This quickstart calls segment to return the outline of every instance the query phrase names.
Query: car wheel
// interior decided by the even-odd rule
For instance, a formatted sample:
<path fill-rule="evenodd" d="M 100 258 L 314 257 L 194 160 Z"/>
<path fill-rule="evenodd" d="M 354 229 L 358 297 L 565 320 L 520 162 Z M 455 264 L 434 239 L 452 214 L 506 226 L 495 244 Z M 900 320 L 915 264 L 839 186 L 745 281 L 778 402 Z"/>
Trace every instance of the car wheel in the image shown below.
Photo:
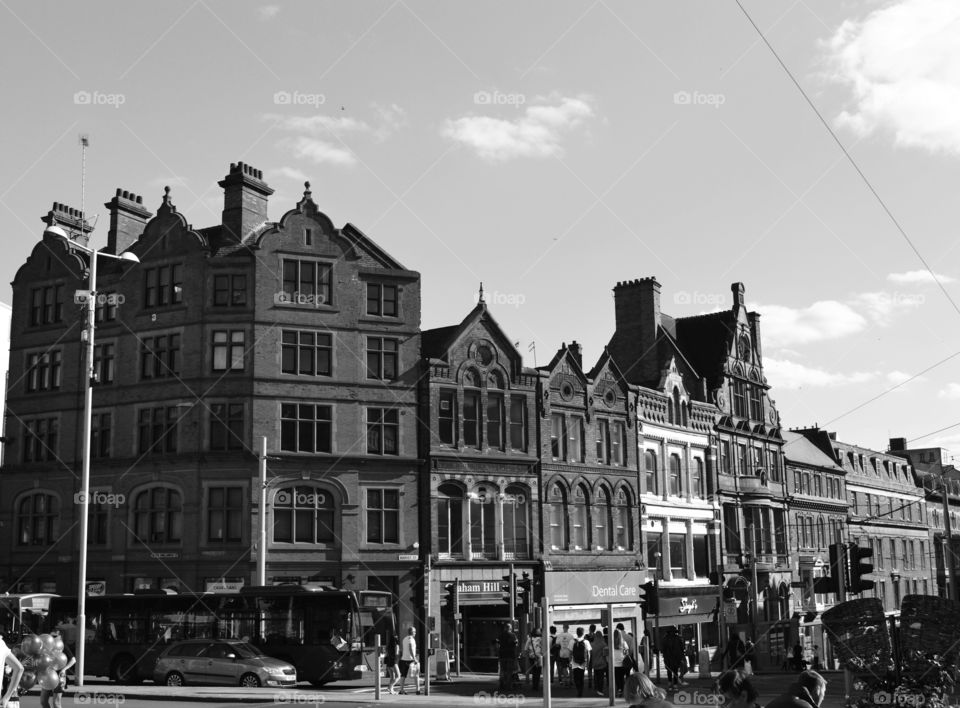
<path fill-rule="evenodd" d="M 136 670 L 133 657 L 129 655 L 119 655 L 114 661 L 110 673 L 111 678 L 117 683 L 126 684 L 140 682 L 136 674 Z"/>
<path fill-rule="evenodd" d="M 181 686 L 185 685 L 184 676 L 178 672 L 174 671 L 167 674 L 165 681 L 166 686 Z"/>
<path fill-rule="evenodd" d="M 241 676 L 240 681 L 240 686 L 245 687 L 261 687 L 261 682 L 258 676 L 252 673 L 246 673 Z"/>

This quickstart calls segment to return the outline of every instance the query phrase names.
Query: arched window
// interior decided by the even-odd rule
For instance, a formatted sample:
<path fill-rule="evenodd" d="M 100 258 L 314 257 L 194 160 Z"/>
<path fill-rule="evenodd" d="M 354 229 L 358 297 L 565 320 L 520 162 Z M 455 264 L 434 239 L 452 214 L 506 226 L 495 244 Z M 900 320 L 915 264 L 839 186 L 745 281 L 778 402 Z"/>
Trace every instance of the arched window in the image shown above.
<path fill-rule="evenodd" d="M 595 496 L 595 501 L 592 511 L 594 525 L 593 546 L 596 550 L 612 550 L 613 512 L 612 500 L 609 491 L 604 487 L 600 487 Z"/>
<path fill-rule="evenodd" d="M 530 557 L 529 541 L 530 535 L 529 531 L 532 502 L 530 494 L 525 488 L 516 485 L 512 485 L 507 488 L 502 502 L 504 543 L 508 559 L 525 559 Z"/>
<path fill-rule="evenodd" d="M 658 494 L 658 473 L 657 456 L 655 452 L 651 450 L 645 450 L 644 455 L 646 478 L 646 493 Z"/>
<path fill-rule="evenodd" d="M 140 543 L 179 543 L 182 538 L 182 503 L 180 493 L 174 489 L 158 486 L 141 491 L 136 496 L 134 502 L 134 531 Z"/>
<path fill-rule="evenodd" d="M 471 553 L 474 558 L 496 558 L 496 507 L 498 491 L 490 487 L 482 486 L 476 492 L 470 494 L 470 533 Z"/>
<path fill-rule="evenodd" d="M 59 515 L 58 504 L 55 496 L 40 492 L 34 492 L 23 497 L 19 502 L 17 519 L 18 527 L 18 545 L 27 546 L 33 545 L 38 546 L 52 545 L 57 539 L 57 530 Z"/>
<path fill-rule="evenodd" d="M 452 484 L 443 484 L 438 488 L 437 512 L 438 553 L 442 556 L 463 556 L 463 492 L 461 488 Z"/>
<path fill-rule="evenodd" d="M 669 494 L 675 496 L 680 496 L 682 493 L 681 470 L 681 461 L 679 455 L 674 453 L 670 457 L 669 480 Z"/>
<path fill-rule="evenodd" d="M 826 537 L 826 531 L 825 522 L 822 516 L 819 516 L 817 524 L 817 544 L 818 548 L 826 548 L 826 543 L 825 541 Z"/>
<path fill-rule="evenodd" d="M 566 550 L 569 544 L 568 521 L 568 507 L 567 496 L 563 488 L 555 482 L 550 488 L 548 496 L 548 508 L 549 538 L 551 550 Z"/>
<path fill-rule="evenodd" d="M 487 387 L 495 389 L 504 389 L 503 378 L 499 371 L 491 370 L 487 376 Z"/>
<path fill-rule="evenodd" d="M 589 531 L 590 527 L 589 510 L 589 494 L 585 486 L 581 484 L 575 487 L 572 512 L 571 545 L 573 550 L 587 550 L 590 546 Z"/>
<path fill-rule="evenodd" d="M 334 520 L 335 509 L 333 495 L 321 487 L 310 485 L 285 486 L 278 489 L 274 497 L 273 508 L 274 519 L 273 540 L 279 543 L 309 544 L 330 543 L 335 541 Z"/>
<path fill-rule="evenodd" d="M 621 487 L 615 495 L 612 515 L 613 537 L 613 542 L 615 550 L 631 550 L 633 545 L 632 497 L 628 489 Z"/>

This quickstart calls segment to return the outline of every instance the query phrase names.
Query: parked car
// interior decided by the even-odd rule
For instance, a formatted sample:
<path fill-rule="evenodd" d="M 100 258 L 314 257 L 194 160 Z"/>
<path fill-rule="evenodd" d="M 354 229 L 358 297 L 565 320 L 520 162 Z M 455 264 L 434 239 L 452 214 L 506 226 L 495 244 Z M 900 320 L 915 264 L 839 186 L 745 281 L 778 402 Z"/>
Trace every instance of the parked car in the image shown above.
<path fill-rule="evenodd" d="M 297 682 L 296 669 L 291 664 L 265 655 L 258 648 L 239 640 L 207 640 L 186 640 L 173 643 L 162 652 L 155 665 L 153 677 L 155 683 L 171 686 L 180 686 L 188 684 L 205 684 L 236 685 L 248 687 L 266 686 L 277 687 L 294 687 Z"/>

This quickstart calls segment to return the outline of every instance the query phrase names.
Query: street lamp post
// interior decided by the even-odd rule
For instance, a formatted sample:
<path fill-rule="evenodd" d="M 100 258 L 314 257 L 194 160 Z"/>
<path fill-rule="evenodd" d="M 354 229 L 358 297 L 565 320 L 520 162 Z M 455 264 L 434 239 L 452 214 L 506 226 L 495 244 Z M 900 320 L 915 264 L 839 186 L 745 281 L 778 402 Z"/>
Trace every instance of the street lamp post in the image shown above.
<path fill-rule="evenodd" d="M 86 629 L 85 616 L 89 503 L 92 424 L 92 396 L 94 375 L 94 355 L 97 265 L 98 256 L 139 264 L 139 258 L 131 252 L 124 252 L 119 255 L 104 253 L 71 240 L 65 231 L 53 222 L 43 233 L 66 240 L 69 248 L 76 248 L 88 254 L 90 259 L 88 274 L 88 291 L 86 295 L 86 325 L 83 331 L 85 346 L 85 363 L 83 441 L 80 504 L 80 533 L 78 595 L 78 612 L 76 623 L 78 630 L 76 649 L 76 684 L 83 687 Z"/>

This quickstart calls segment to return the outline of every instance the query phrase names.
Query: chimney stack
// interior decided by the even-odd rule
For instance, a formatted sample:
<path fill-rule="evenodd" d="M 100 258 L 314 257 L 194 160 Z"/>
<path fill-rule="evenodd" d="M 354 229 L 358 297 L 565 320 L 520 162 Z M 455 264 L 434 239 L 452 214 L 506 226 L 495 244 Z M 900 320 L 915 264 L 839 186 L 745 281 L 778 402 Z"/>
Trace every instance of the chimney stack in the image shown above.
<path fill-rule="evenodd" d="M 660 294 L 661 286 L 654 276 L 637 280 L 618 282 L 614 289 L 615 307 L 615 332 L 609 346 L 609 351 L 629 383 L 642 385 L 658 381 L 660 369 L 656 344 L 661 324 Z"/>
<path fill-rule="evenodd" d="M 55 224 L 64 229 L 70 239 L 83 246 L 87 246 L 89 241 L 89 234 L 92 230 L 92 226 L 85 218 L 81 219 L 81 211 L 61 203 L 54 202 L 51 210 L 40 219 L 49 226 Z"/>
<path fill-rule="evenodd" d="M 583 369 L 582 354 L 582 345 L 575 340 L 572 340 L 570 344 L 569 349 L 581 370 Z"/>
<path fill-rule="evenodd" d="M 129 249 L 131 245 L 135 243 L 143 232 L 147 221 L 152 217 L 152 213 L 143 206 L 142 196 L 117 188 L 115 196 L 104 205 L 109 211 L 110 221 L 107 242 L 106 252 L 117 255 Z"/>
<path fill-rule="evenodd" d="M 275 192 L 263 180 L 262 171 L 242 162 L 231 164 L 229 174 L 217 184 L 224 189 L 224 208 L 222 214 L 222 222 L 225 241 L 239 243 L 251 232 L 267 220 L 267 198 Z"/>

